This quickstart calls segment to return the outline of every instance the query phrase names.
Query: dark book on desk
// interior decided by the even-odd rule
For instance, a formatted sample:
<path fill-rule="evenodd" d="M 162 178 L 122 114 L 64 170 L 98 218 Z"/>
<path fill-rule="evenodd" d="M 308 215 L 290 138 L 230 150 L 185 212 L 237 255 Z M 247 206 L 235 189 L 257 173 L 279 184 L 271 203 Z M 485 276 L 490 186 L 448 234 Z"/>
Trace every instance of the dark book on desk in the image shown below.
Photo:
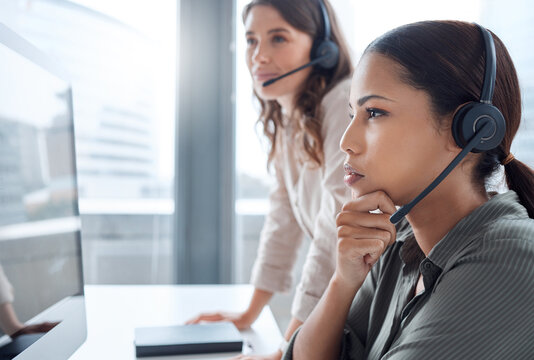
<path fill-rule="evenodd" d="M 211 353 L 222 352 L 242 352 L 243 338 L 233 323 L 211 323 L 206 324 L 181 325 L 161 327 L 144 327 L 135 329 L 135 344 L 137 357 L 189 354 Z"/>

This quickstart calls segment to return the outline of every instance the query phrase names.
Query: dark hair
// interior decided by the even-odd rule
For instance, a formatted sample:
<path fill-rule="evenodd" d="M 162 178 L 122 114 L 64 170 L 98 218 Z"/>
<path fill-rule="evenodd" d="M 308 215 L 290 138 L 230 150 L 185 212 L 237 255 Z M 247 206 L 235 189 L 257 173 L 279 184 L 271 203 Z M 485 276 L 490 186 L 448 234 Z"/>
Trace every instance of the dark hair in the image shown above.
<path fill-rule="evenodd" d="M 369 45 L 364 53 L 376 53 L 386 56 L 401 65 L 401 78 L 408 84 L 429 94 L 434 112 L 439 120 L 447 119 L 452 120 L 452 116 L 458 107 L 466 102 L 479 101 L 482 87 L 485 64 L 485 55 L 484 42 L 480 31 L 475 24 L 456 21 L 425 21 L 402 26 L 391 31 L 378 38 Z M 488 180 L 510 153 L 510 146 L 520 124 L 521 116 L 521 97 L 519 83 L 515 68 L 507 49 L 499 38 L 492 33 L 495 44 L 497 63 L 497 75 L 493 103 L 502 113 L 506 122 L 506 132 L 502 143 L 495 149 L 482 153 L 475 168 L 473 181 L 483 190 Z M 534 171 L 516 158 L 509 162 L 505 162 L 505 171 L 507 186 L 518 194 L 520 201 L 526 208 L 530 218 L 534 218 Z"/>
<path fill-rule="evenodd" d="M 323 161 L 323 140 L 321 134 L 322 121 L 321 104 L 324 95 L 343 79 L 351 75 L 352 65 L 348 49 L 331 6 L 327 0 L 323 0 L 327 11 L 331 26 L 331 40 L 339 46 L 339 60 L 337 66 L 331 69 L 327 70 L 314 67 L 303 85 L 300 93 L 296 97 L 295 111 L 299 118 L 298 124 L 291 124 L 296 126 L 296 141 L 300 145 L 304 155 L 320 166 Z M 277 10 L 284 19 L 293 27 L 308 34 L 315 40 L 324 33 L 323 17 L 318 0 L 254 0 L 245 6 L 242 15 L 244 23 L 252 7 L 259 5 L 265 5 L 270 6 Z M 276 140 L 279 129 L 283 127 L 281 107 L 275 100 L 263 101 L 258 95 L 254 93 L 260 104 L 261 110 L 258 123 L 262 125 L 264 134 L 270 142 L 270 149 L 268 159 L 269 165 L 276 154 Z"/>

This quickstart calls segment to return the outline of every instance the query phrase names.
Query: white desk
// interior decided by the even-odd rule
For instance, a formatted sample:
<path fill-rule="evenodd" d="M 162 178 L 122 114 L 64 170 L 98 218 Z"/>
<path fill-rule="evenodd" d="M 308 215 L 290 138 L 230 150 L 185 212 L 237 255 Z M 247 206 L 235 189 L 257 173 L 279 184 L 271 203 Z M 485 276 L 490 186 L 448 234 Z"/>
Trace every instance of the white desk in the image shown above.
<path fill-rule="evenodd" d="M 86 342 L 73 355 L 70 360 L 135 359 L 134 328 L 145 326 L 164 326 L 180 324 L 201 312 L 221 310 L 230 311 L 238 311 L 246 308 L 253 290 L 251 285 L 195 285 L 191 286 L 171 285 L 89 285 L 85 286 L 88 334 Z M 274 352 L 281 341 L 282 337 L 270 309 L 266 307 L 251 329 L 240 332 L 251 347 L 243 347 L 246 353 L 266 354 Z M 236 353 L 184 356 L 172 356 L 145 358 L 140 359 L 164 360 L 169 359 L 227 359 Z"/>

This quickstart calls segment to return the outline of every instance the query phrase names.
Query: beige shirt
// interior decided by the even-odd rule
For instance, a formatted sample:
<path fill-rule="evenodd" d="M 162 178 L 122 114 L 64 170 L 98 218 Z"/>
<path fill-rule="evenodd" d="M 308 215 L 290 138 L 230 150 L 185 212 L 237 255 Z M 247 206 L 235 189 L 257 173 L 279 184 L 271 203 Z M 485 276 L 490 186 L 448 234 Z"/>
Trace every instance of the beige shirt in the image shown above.
<path fill-rule="evenodd" d="M 291 315 L 301 321 L 306 319 L 322 296 L 335 269 L 337 241 L 335 218 L 344 203 L 350 199 L 350 191 L 343 183 L 343 164 L 345 156 L 339 145 L 342 136 L 349 123 L 348 106 L 350 79 L 346 79 L 334 87 L 322 100 L 322 109 L 324 117 L 322 127 L 324 162 L 321 167 L 300 162 L 301 153 L 294 149 L 294 139 L 288 126 L 281 133 L 274 164 L 276 172 L 276 185 L 270 195 L 270 209 L 262 230 L 257 258 L 253 268 L 251 283 L 257 288 L 273 292 L 288 292 L 292 286 L 292 271 L 299 248 L 305 234 L 311 242 L 292 307 Z"/>

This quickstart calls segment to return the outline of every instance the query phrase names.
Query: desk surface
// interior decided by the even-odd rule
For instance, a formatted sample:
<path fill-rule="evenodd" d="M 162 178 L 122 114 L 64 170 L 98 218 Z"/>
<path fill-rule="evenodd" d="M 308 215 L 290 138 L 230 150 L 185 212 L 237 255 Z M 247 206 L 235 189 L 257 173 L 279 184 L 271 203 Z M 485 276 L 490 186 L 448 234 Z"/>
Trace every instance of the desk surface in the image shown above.
<path fill-rule="evenodd" d="M 72 355 L 71 360 L 120 359 L 135 359 L 134 332 L 135 327 L 152 326 L 164 326 L 181 324 L 200 312 L 221 310 L 228 311 L 238 311 L 246 308 L 253 290 L 251 285 L 195 285 L 191 286 L 171 285 L 89 285 L 85 287 L 88 334 L 86 342 Z M 270 309 L 266 307 L 252 328 L 241 332 L 248 346 L 244 348 L 245 353 L 265 354 L 274 352 L 281 341 L 282 337 Z M 174 356 L 143 358 L 148 360 L 181 359 L 227 359 L 236 353 L 184 356 Z"/>

